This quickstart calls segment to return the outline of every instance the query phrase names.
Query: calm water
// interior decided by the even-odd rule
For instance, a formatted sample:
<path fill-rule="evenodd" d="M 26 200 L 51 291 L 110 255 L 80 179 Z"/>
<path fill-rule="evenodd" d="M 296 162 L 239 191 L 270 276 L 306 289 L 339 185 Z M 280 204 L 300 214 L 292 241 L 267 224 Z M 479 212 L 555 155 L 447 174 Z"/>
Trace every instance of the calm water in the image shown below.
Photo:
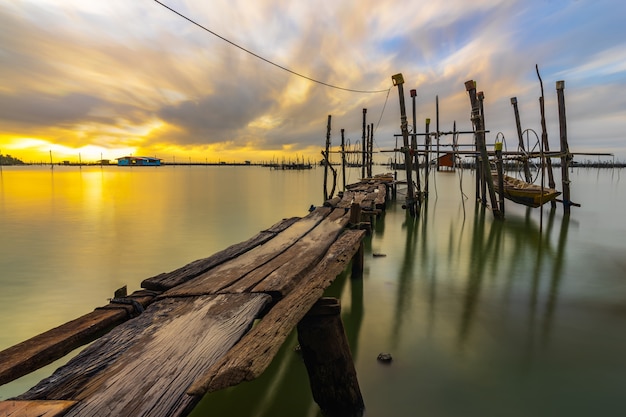
<path fill-rule="evenodd" d="M 366 243 L 366 270 L 362 283 L 341 276 L 327 293 L 341 298 L 346 331 L 351 344 L 368 417 L 420 415 L 429 416 L 576 416 L 621 415 L 626 384 L 626 331 L 626 221 L 622 218 L 626 202 L 626 188 L 619 170 L 574 169 L 571 174 L 573 200 L 583 205 L 565 219 L 560 205 L 556 211 L 531 209 L 508 203 L 506 222 L 493 221 L 491 213 L 474 206 L 473 173 L 466 170 L 461 191 L 459 174 L 439 173 L 431 179 L 429 205 L 415 221 L 401 209 L 402 196 L 392 203 Z M 0 350 L 105 304 L 116 288 L 126 284 L 131 291 L 139 288 L 142 279 L 170 270 L 246 239 L 284 217 L 305 216 L 310 205 L 322 203 L 322 169 L 300 172 L 273 171 L 258 167 L 79 168 L 75 167 L 4 167 L 0 179 L 0 274 Z M 206 397 L 193 415 L 280 416 L 318 416 L 317 407 L 312 400 L 304 366 L 293 349 L 297 342 L 293 334 L 266 373 L 257 380 Z M 34 374 L 0 388 L 0 400 L 23 392 L 65 361 L 60 361 Z M 385 351 L 395 358 L 390 365 L 380 364 L 375 357 Z M 359 177 L 355 169 L 348 182 Z"/>

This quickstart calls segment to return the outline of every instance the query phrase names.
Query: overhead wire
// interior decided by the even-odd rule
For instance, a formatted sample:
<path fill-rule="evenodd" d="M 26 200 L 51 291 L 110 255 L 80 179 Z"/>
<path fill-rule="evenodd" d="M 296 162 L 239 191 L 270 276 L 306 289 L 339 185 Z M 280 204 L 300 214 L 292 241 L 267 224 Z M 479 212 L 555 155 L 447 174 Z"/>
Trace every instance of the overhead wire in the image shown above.
<path fill-rule="evenodd" d="M 357 93 L 370 94 L 376 93 L 389 92 L 391 88 L 379 90 L 364 90 L 352 89 L 338 86 L 327 83 L 299 73 L 284 66 L 274 62 L 260 55 L 249 50 L 211 30 L 199 23 L 168 6 L 158 0 L 153 1 L 175 14 L 216 37 L 241 50 L 271 65 L 297 76 L 322 85 L 332 88 L 345 91 Z"/>

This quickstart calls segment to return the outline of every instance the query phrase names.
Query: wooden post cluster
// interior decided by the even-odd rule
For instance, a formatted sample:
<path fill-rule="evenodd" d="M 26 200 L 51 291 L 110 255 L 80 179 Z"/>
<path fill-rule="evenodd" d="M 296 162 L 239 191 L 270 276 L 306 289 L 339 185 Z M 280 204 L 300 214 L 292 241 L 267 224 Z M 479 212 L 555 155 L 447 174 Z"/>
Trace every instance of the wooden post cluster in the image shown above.
<path fill-rule="evenodd" d="M 474 80 L 470 80 L 465 83 L 466 89 L 468 91 L 472 109 L 471 117 L 475 132 L 477 145 L 478 145 L 481 158 L 482 178 L 486 182 L 489 193 L 493 213 L 495 218 L 502 219 L 503 215 L 498 206 L 498 202 L 496 199 L 492 176 L 491 175 L 485 139 L 484 118 L 481 111 L 483 96 L 482 94 L 478 95 L 476 91 L 476 86 Z"/>
<path fill-rule="evenodd" d="M 361 417 L 365 408 L 350 350 L 340 315 L 341 306 L 338 299 L 332 298 L 321 298 L 297 325 L 298 337 L 304 362 L 308 372 L 313 398 L 320 407 L 324 415 L 328 417 Z"/>

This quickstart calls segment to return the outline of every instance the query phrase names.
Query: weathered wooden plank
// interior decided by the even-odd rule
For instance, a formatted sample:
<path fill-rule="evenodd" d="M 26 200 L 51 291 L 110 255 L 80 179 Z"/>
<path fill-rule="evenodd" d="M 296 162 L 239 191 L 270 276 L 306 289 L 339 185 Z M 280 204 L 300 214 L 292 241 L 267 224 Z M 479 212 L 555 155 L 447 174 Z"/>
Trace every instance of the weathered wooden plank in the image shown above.
<path fill-rule="evenodd" d="M 344 269 L 358 249 L 365 232 L 358 230 L 346 230 L 329 249 L 324 257 L 309 274 L 305 276 L 300 285 L 274 306 L 245 337 L 205 373 L 195 381 L 188 391 L 189 395 L 198 396 L 256 378 L 265 370 L 288 335 L 314 304 L 322 296 L 324 291 Z"/>
<path fill-rule="evenodd" d="M 323 222 L 310 233 L 305 236 L 295 245 L 283 254 L 280 266 L 256 285 L 252 290 L 254 292 L 264 292 L 272 294 L 279 294 L 283 297 L 297 286 L 304 275 L 305 276 L 324 255 L 328 249 L 348 223 L 350 217 L 349 212 L 340 209 L 335 211 L 341 213 L 341 217 L 336 220 Z"/>
<path fill-rule="evenodd" d="M 31 401 L 19 401 L 9 400 L 0 402 L 0 417 L 59 417 L 64 415 L 70 408 L 76 404 L 76 401 L 49 401 L 45 400 Z"/>
<path fill-rule="evenodd" d="M 51 363 L 77 348 L 94 340 L 115 326 L 129 319 L 131 315 L 129 310 L 133 311 L 133 306 L 116 304 L 113 309 L 98 309 L 69 322 L 31 338 L 17 345 L 8 348 L 0 352 L 0 385 L 7 383 Z M 147 295 L 141 296 L 142 292 L 137 292 L 128 297 L 135 300 L 145 308 L 152 300 L 155 295 Z"/>
<path fill-rule="evenodd" d="M 192 382 L 204 373 L 239 340 L 272 298 L 265 294 L 229 294 L 182 298 L 163 299 L 154 303 L 140 316 L 121 325 L 95 342 L 48 378 L 17 399 L 71 399 L 80 401 L 66 416 L 177 416 L 189 411 L 195 403 L 195 399 L 184 394 Z"/>
<path fill-rule="evenodd" d="M 165 292 L 161 297 L 171 297 L 218 293 L 225 288 L 233 284 L 248 274 L 276 257 L 293 245 L 302 237 L 319 224 L 333 209 L 326 207 L 320 207 L 304 218 L 296 222 L 284 231 L 263 245 L 258 246 L 230 261 L 220 265 L 191 280 Z"/>
<path fill-rule="evenodd" d="M 146 289 L 164 291 L 174 287 L 194 278 L 203 273 L 256 247 L 265 243 L 300 219 L 297 217 L 284 219 L 271 227 L 262 231 L 253 237 L 243 242 L 235 244 L 209 257 L 194 261 L 182 267 L 168 273 L 163 273 L 153 277 L 148 278 L 142 281 L 141 286 Z"/>

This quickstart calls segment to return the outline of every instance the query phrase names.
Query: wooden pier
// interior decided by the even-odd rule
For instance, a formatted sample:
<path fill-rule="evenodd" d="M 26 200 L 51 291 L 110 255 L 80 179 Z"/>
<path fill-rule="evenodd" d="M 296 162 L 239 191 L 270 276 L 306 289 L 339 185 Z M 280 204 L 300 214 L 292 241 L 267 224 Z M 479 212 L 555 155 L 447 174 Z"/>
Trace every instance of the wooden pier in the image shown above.
<path fill-rule="evenodd" d="M 244 242 L 232 246 L 207 258 L 198 260 L 173 271 L 145 279 L 141 289 L 128 296 L 122 291 L 107 305 L 68 323 L 0 352 L 0 384 L 4 384 L 48 364 L 84 344 L 95 341 L 52 375 L 18 397 L 0 402 L 0 416 L 183 416 L 189 414 L 205 394 L 256 378 L 266 369 L 289 334 L 297 327 L 315 401 L 327 416 L 360 416 L 365 408 L 340 317 L 338 300 L 322 298 L 324 291 L 352 260 L 352 277 L 359 280 L 363 259 L 363 240 L 369 220 L 383 212 L 392 177 L 385 176 L 363 180 L 349 187 L 343 194 L 315 208 L 305 217 L 285 219 Z M 332 361 L 324 360 L 332 353 Z"/>

